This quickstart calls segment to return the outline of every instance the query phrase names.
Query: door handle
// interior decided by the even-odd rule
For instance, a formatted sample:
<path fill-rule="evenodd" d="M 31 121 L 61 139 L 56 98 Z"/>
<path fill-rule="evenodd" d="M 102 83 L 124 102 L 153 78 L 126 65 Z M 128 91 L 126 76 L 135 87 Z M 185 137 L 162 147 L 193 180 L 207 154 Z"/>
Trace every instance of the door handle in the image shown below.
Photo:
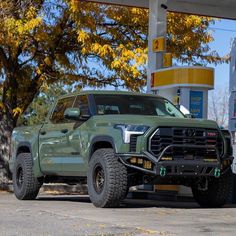
<path fill-rule="evenodd" d="M 65 133 L 64 134 L 68 132 L 68 129 L 63 129 L 62 128 L 61 133 Z"/>
<path fill-rule="evenodd" d="M 46 131 L 42 130 L 44 131 L 40 131 L 41 136 L 42 135 L 45 135 L 46 133 Z"/>

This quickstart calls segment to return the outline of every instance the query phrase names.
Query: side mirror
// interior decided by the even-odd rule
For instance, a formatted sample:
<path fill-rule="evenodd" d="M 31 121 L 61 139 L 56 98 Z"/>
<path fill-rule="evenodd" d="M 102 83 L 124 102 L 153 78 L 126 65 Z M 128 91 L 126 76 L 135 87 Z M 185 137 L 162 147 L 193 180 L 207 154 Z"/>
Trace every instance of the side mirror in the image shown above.
<path fill-rule="evenodd" d="M 67 108 L 64 113 L 64 118 L 70 120 L 79 120 L 80 118 L 81 113 L 79 108 Z"/>

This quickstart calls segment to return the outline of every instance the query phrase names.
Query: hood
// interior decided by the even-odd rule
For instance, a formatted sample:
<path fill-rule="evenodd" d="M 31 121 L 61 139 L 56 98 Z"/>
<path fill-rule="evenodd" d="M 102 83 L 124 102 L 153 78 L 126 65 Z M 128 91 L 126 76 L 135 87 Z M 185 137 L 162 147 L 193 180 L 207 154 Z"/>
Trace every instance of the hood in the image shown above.
<path fill-rule="evenodd" d="M 98 115 L 93 117 L 94 120 L 97 126 L 104 126 L 118 124 L 131 124 L 146 125 L 152 127 L 162 126 L 171 127 L 188 127 L 205 128 L 209 128 L 218 129 L 219 128 L 216 122 L 211 120 L 201 119 L 176 118 L 172 117 L 151 116 L 137 115 Z"/>

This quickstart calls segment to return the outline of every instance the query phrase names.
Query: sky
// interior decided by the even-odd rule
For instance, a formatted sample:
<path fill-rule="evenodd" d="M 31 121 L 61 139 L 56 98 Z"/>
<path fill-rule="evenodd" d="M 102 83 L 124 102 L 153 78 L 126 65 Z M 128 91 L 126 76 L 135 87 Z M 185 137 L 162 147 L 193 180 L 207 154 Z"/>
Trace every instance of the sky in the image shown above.
<path fill-rule="evenodd" d="M 236 19 L 235 21 L 231 20 L 223 20 L 223 19 L 219 21 L 216 21 L 215 25 L 211 26 L 212 34 L 214 38 L 214 41 L 210 44 L 211 50 L 215 50 L 220 54 L 218 55 L 223 56 L 230 53 L 231 48 L 231 44 L 234 38 L 236 38 Z M 229 86 L 229 73 L 230 65 L 225 63 L 224 64 L 213 66 L 215 65 L 207 65 L 214 68 L 215 68 L 215 90 L 210 91 L 209 94 L 209 100 L 208 104 L 209 110 L 208 114 L 210 118 L 214 119 L 214 114 L 212 117 L 211 114 L 211 109 L 212 101 L 216 96 L 219 97 L 218 103 L 221 103 L 217 105 L 219 105 L 219 109 L 222 109 L 222 105 L 220 104 L 224 104 L 222 98 L 227 90 Z M 227 127 L 228 121 L 228 112 L 226 115 L 225 127 Z M 218 110 L 218 115 L 222 114 L 220 110 Z M 213 95 L 213 92 L 215 92 L 215 95 Z"/>
<path fill-rule="evenodd" d="M 233 38 L 236 38 L 236 19 L 235 21 L 231 20 L 222 20 L 216 22 L 215 25 L 211 26 L 212 34 L 214 38 L 214 42 L 210 43 L 210 46 L 212 50 L 216 50 L 221 56 L 228 54 L 230 51 L 231 42 Z M 213 65 L 207 65 L 215 68 L 215 86 L 216 90 L 223 88 L 228 87 L 229 83 L 229 64 L 224 64 L 215 66 Z"/>

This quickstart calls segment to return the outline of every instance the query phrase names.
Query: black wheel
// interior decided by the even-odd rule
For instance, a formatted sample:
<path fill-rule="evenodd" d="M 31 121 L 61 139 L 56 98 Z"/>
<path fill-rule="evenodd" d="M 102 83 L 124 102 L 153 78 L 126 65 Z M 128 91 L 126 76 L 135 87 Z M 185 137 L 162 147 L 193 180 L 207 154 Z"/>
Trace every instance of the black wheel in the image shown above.
<path fill-rule="evenodd" d="M 194 198 L 198 204 L 202 207 L 221 207 L 227 203 L 232 195 L 233 183 L 233 181 L 232 172 L 230 168 L 228 171 L 218 178 L 213 178 L 209 179 L 208 184 L 208 188 L 205 190 L 199 190 L 197 186 L 193 186 L 192 189 L 193 194 Z"/>
<path fill-rule="evenodd" d="M 93 183 L 95 191 L 99 194 L 103 191 L 105 183 L 105 175 L 104 170 L 101 164 L 96 164 L 96 166 L 94 168 L 93 173 L 94 171 L 93 176 Z"/>
<path fill-rule="evenodd" d="M 88 190 L 90 198 L 93 204 L 97 207 L 115 207 L 119 206 L 120 202 L 126 197 L 127 185 L 127 172 L 126 168 L 123 164 L 119 162 L 117 158 L 116 158 L 112 149 L 100 149 L 95 151 L 89 163 L 88 174 Z"/>
<path fill-rule="evenodd" d="M 32 158 L 30 153 L 20 153 L 17 157 L 15 162 L 13 174 L 13 186 L 15 195 L 18 199 L 23 200 L 32 200 L 36 198 L 38 194 L 41 184 L 38 180 L 38 179 L 34 177 L 33 171 L 32 166 L 33 168 L 33 163 Z"/>

